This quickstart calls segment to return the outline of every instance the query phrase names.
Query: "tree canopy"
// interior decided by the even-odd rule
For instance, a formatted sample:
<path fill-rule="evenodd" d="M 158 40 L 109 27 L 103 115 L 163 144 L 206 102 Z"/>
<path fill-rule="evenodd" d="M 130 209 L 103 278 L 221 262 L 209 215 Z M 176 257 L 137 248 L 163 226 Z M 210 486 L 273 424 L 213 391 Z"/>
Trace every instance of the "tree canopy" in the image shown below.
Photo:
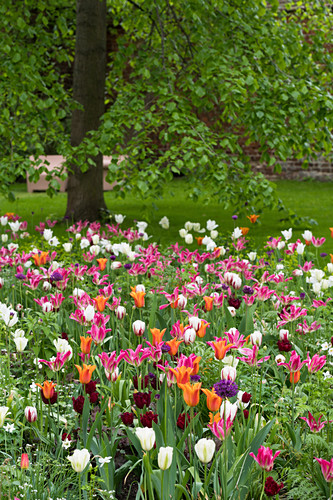
<path fill-rule="evenodd" d="M 332 144 L 333 102 L 331 92 L 332 70 L 331 48 L 332 36 L 332 12 L 324 2 L 296 2 L 282 9 L 277 1 L 237 0 L 117 0 L 109 3 L 107 11 L 108 49 L 105 95 L 105 110 L 99 129 L 89 132 L 79 146 L 70 146 L 70 116 L 74 106 L 69 76 L 74 55 L 75 27 L 75 9 L 69 0 L 45 0 L 20 2 L 13 10 L 12 2 L 5 0 L 0 7 L 3 40 L 0 50 L 3 70 L 0 82 L 2 167 L 0 173 L 2 191 L 10 192 L 10 183 L 28 167 L 29 174 L 35 172 L 26 159 L 30 154 L 57 153 L 67 157 L 69 166 L 74 160 L 85 170 L 95 167 L 86 159 L 99 153 L 113 156 L 115 160 L 110 167 L 110 178 L 117 179 L 119 194 L 129 189 L 144 196 L 148 193 L 159 195 L 162 183 L 178 173 L 188 175 L 194 197 L 204 199 L 206 187 L 214 185 L 216 194 L 224 205 L 243 206 L 259 210 L 274 200 L 273 186 L 260 174 L 254 176 L 245 145 L 256 144 L 260 151 L 262 162 L 279 170 L 280 162 L 290 158 L 307 160 L 320 154 L 331 155 Z M 118 165 L 118 155 L 128 155 L 127 160 Z M 50 190 L 57 186 L 54 180 Z"/>

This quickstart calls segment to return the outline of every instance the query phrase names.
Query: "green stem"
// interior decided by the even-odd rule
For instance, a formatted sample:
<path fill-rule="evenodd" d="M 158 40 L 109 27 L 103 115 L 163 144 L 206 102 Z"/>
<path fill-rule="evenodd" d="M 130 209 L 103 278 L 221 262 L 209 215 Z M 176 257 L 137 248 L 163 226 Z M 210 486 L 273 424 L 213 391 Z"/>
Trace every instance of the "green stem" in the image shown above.
<path fill-rule="evenodd" d="M 164 469 L 162 472 L 161 488 L 161 500 L 164 500 Z"/>
<path fill-rule="evenodd" d="M 292 427 L 293 431 L 295 431 L 294 422 L 294 416 L 295 410 L 294 406 L 295 402 L 295 390 L 294 373 L 292 376 Z"/>
<path fill-rule="evenodd" d="M 81 500 L 82 496 L 81 498 L 81 473 L 79 473 L 79 500 Z"/>
<path fill-rule="evenodd" d="M 264 494 L 265 482 L 266 476 L 265 478 L 266 474 L 266 472 L 267 471 L 263 470 L 263 484 L 261 493 L 260 500 L 262 500 Z"/>

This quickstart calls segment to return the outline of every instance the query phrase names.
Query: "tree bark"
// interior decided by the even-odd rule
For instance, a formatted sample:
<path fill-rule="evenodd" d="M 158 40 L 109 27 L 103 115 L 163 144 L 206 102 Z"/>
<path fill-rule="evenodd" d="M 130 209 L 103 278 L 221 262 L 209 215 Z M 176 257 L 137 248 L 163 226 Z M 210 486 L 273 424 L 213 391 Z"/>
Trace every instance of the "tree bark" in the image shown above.
<path fill-rule="evenodd" d="M 81 105 L 81 109 L 75 109 L 72 114 L 71 129 L 71 146 L 78 146 L 85 137 L 89 131 L 95 130 L 99 127 L 100 119 L 104 112 L 106 61 L 106 31 L 107 21 L 106 0 L 77 0 L 75 55 L 73 77 L 73 98 Z M 87 172 L 82 173 L 79 166 L 73 166 L 73 170 L 68 179 L 68 191 L 66 215 L 76 221 L 80 219 L 97 220 L 101 214 L 101 210 L 106 208 L 103 192 L 103 159 L 101 153 L 92 159 L 96 165 L 90 165 Z"/>

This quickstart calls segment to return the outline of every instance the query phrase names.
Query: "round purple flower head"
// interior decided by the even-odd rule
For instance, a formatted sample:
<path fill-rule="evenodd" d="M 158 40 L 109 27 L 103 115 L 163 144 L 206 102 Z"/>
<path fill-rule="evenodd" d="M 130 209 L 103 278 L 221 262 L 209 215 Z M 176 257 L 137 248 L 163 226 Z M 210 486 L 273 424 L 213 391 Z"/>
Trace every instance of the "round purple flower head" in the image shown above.
<path fill-rule="evenodd" d="M 238 215 L 233 215 L 232 218 L 233 220 L 237 220 L 238 219 Z"/>
<path fill-rule="evenodd" d="M 230 397 L 236 396 L 238 392 L 238 385 L 234 382 L 230 380 L 220 380 L 220 381 L 214 384 L 213 386 L 217 395 L 223 399 Z"/>

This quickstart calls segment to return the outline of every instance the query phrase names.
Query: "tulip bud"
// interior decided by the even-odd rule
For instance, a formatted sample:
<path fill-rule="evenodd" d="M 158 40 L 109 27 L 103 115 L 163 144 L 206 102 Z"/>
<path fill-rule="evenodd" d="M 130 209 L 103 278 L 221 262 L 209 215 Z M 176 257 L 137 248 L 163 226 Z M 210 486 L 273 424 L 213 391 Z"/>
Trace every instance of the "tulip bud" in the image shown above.
<path fill-rule="evenodd" d="M 210 439 L 203 438 L 199 440 L 195 446 L 195 451 L 200 461 L 205 464 L 209 463 L 212 459 L 215 452 L 215 446 L 216 446 L 214 441 Z"/>
<path fill-rule="evenodd" d="M 35 407 L 27 406 L 24 412 L 26 420 L 31 423 L 36 421 L 37 419 L 37 410 Z"/>
<path fill-rule="evenodd" d="M 21 458 L 21 469 L 28 469 L 29 467 L 29 458 L 27 453 L 22 453 Z"/>
<path fill-rule="evenodd" d="M 18 338 L 14 338 L 14 340 L 16 347 L 17 352 L 23 352 L 29 340 L 24 337 L 16 337 Z"/>
<path fill-rule="evenodd" d="M 189 233 L 190 234 L 186 234 L 185 237 L 185 243 L 188 244 L 192 244 L 193 242 L 193 235 Z"/>
<path fill-rule="evenodd" d="M 126 311 L 125 307 L 121 306 L 118 306 L 115 310 L 115 312 L 117 319 L 121 320 L 125 317 L 126 313 Z"/>
<path fill-rule="evenodd" d="M 90 454 L 88 450 L 86 449 L 81 449 L 83 450 L 76 449 L 73 454 L 72 456 L 68 456 L 67 458 L 71 463 L 72 467 L 74 471 L 79 473 L 83 471 L 86 467 L 89 462 L 90 458 Z"/>
<path fill-rule="evenodd" d="M 168 446 L 169 447 L 160 447 L 158 455 L 158 465 L 161 470 L 167 470 L 171 465 L 173 457 L 173 448 Z"/>
<path fill-rule="evenodd" d="M 189 345 L 193 343 L 195 341 L 196 337 L 196 332 L 194 329 L 189 327 L 190 328 L 186 328 L 184 331 L 183 337 L 185 345 Z"/>
<path fill-rule="evenodd" d="M 288 340 L 289 334 L 289 330 L 285 329 L 281 329 L 279 332 L 279 336 L 280 340 Z"/>
<path fill-rule="evenodd" d="M 145 330 L 145 324 L 144 322 L 140 320 L 136 320 L 132 325 L 133 331 L 137 336 L 141 336 L 144 334 Z"/>
<path fill-rule="evenodd" d="M 221 379 L 224 380 L 230 380 L 233 382 L 235 381 L 237 373 L 236 368 L 232 366 L 225 366 L 221 371 Z"/>
<path fill-rule="evenodd" d="M 53 309 L 52 303 L 50 302 L 46 302 L 42 304 L 42 309 L 44 313 L 51 312 Z"/>
<path fill-rule="evenodd" d="M 195 316 L 191 316 L 189 319 L 189 325 L 196 331 L 198 331 L 201 326 L 201 319 Z"/>
<path fill-rule="evenodd" d="M 121 262 L 117 261 L 113 261 L 111 264 L 111 270 L 113 270 L 121 268 L 122 266 Z"/>
<path fill-rule="evenodd" d="M 95 310 L 94 306 L 90 304 L 84 310 L 84 315 L 85 319 L 87 322 L 91 322 L 93 319 L 95 314 Z"/>
<path fill-rule="evenodd" d="M 139 427 L 141 428 L 136 428 L 135 432 L 140 442 L 141 446 L 144 451 L 150 451 L 153 447 L 155 443 L 155 431 L 151 428 L 145 427 L 143 428 Z"/>
<path fill-rule="evenodd" d="M 254 331 L 250 336 L 250 341 L 253 346 L 255 345 L 260 346 L 261 346 L 262 342 L 262 333 L 259 331 Z"/>

